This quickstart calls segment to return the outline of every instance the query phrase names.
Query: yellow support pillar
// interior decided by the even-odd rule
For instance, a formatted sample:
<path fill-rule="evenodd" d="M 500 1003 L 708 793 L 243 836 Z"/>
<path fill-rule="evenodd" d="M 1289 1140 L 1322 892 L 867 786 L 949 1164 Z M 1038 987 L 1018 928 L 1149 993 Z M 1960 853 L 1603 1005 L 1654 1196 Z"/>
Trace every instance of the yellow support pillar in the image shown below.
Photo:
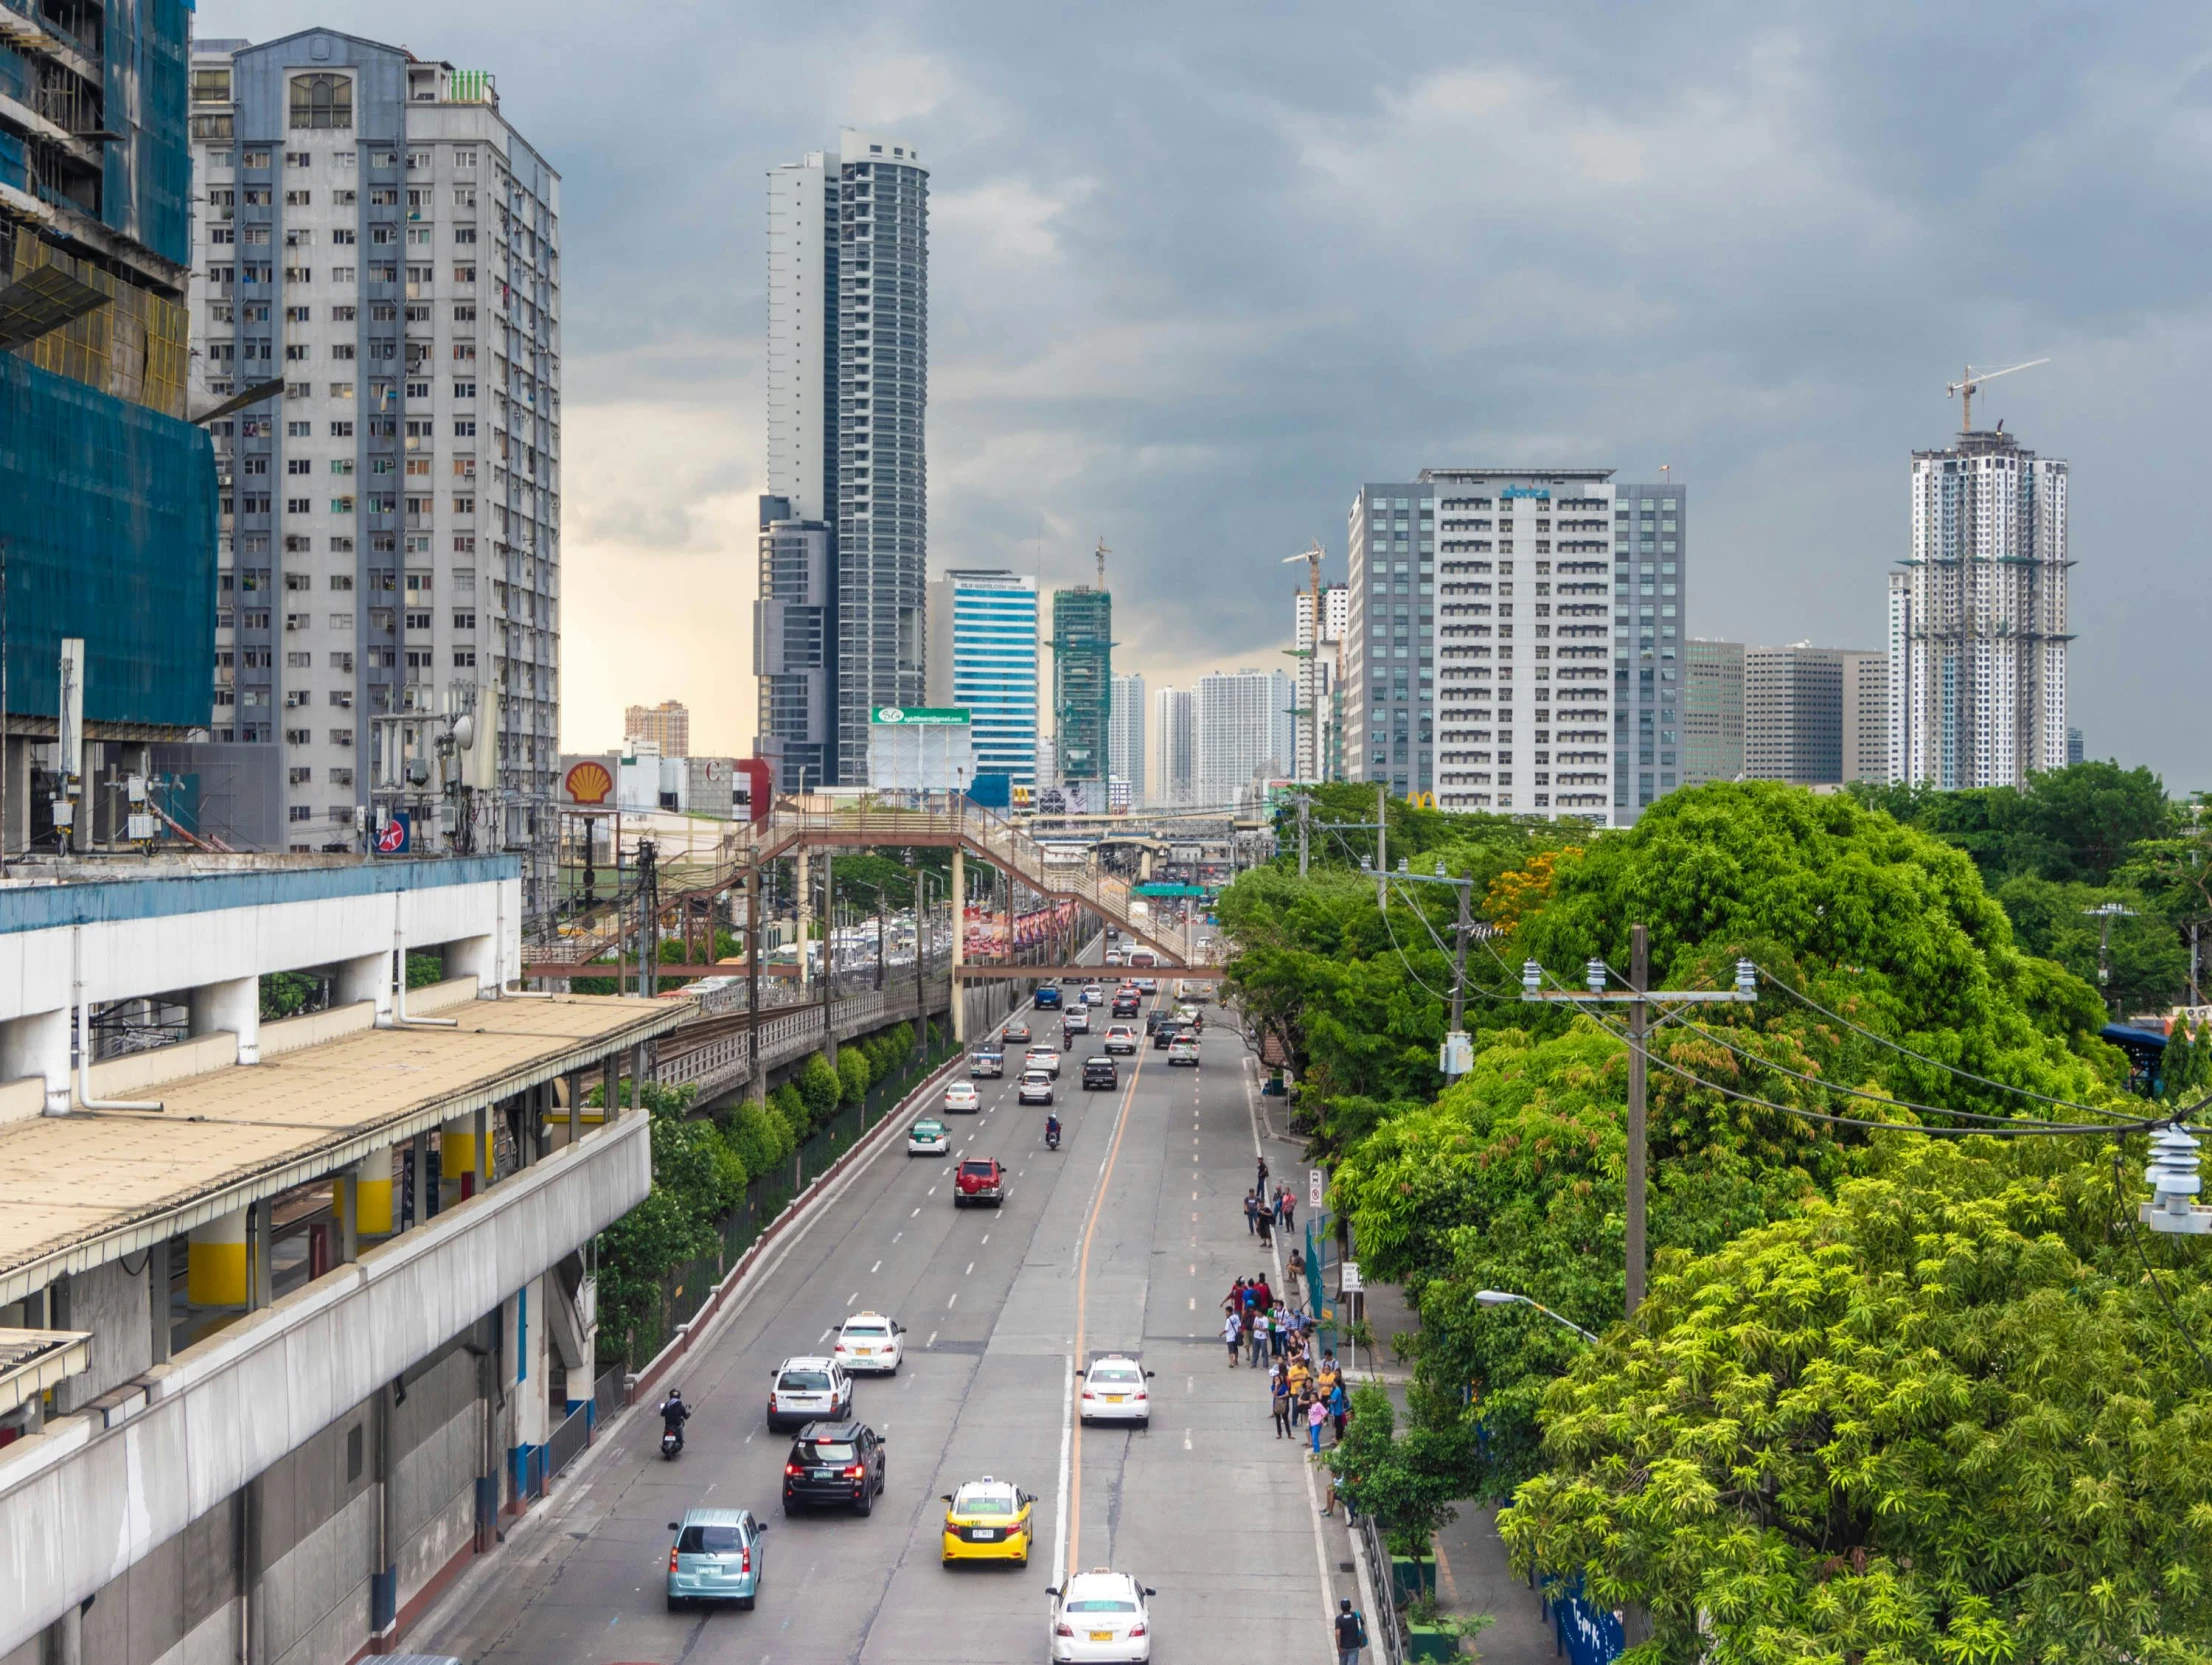
<path fill-rule="evenodd" d="M 463 1196 L 474 1194 L 477 1169 L 476 1118 L 472 1115 L 453 1119 L 442 1124 L 440 1140 L 440 1170 L 443 1180 L 465 1180 Z"/>
<path fill-rule="evenodd" d="M 392 1152 L 387 1146 L 362 1159 L 354 1168 L 355 1203 L 358 1234 L 362 1236 L 388 1236 L 395 1230 Z"/>
<path fill-rule="evenodd" d="M 187 1297 L 192 1306 L 244 1306 L 248 1304 L 247 1210 L 242 1208 L 192 1229 L 189 1235 Z"/>

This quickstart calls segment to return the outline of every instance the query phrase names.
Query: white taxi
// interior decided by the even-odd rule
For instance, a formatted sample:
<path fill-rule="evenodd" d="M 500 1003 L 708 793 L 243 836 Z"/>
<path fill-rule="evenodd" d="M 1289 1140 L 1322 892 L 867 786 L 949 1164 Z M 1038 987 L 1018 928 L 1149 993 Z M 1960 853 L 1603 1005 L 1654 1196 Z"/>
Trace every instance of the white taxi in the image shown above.
<path fill-rule="evenodd" d="M 833 1357 L 850 1374 L 873 1373 L 896 1374 L 903 1359 L 902 1337 L 906 1329 L 880 1313 L 862 1312 L 850 1316 L 841 1329 L 833 1348 Z"/>
<path fill-rule="evenodd" d="M 1047 1590 L 1055 1599 L 1052 1617 L 1051 1659 L 1056 1662 L 1117 1661 L 1145 1665 L 1152 1658 L 1148 1599 L 1157 1593 L 1127 1575 L 1100 1568 L 1070 1577 L 1063 1587 Z"/>
<path fill-rule="evenodd" d="M 1047 1047 L 1029 1049 L 1024 1055 L 1023 1066 L 1025 1071 L 1042 1070 L 1057 1079 L 1061 1071 L 1061 1053 L 1056 1049 Z"/>
<path fill-rule="evenodd" d="M 1095 1356 L 1086 1374 L 1079 1400 L 1079 1415 L 1084 1423 L 1118 1421 L 1149 1425 L 1149 1393 L 1146 1383 L 1155 1373 L 1144 1369 L 1135 1357 L 1111 1353 Z"/>
<path fill-rule="evenodd" d="M 947 1113 L 976 1113 L 981 1105 L 976 1087 L 970 1081 L 956 1080 L 946 1087 L 942 1107 Z"/>

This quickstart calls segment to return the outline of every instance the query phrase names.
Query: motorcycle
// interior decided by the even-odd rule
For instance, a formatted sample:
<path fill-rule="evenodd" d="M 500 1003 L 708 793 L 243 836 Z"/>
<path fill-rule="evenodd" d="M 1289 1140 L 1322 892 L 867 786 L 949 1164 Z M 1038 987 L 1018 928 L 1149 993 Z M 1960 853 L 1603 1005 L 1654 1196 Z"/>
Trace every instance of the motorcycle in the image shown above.
<path fill-rule="evenodd" d="M 680 1428 L 666 1427 L 661 1437 L 661 1454 L 665 1460 L 673 1460 L 683 1448 L 683 1437 Z"/>
<path fill-rule="evenodd" d="M 1056 1128 L 1048 1127 L 1045 1134 L 1045 1140 L 1048 1150 L 1055 1151 L 1059 1148 L 1061 1140 L 1060 1131 Z"/>

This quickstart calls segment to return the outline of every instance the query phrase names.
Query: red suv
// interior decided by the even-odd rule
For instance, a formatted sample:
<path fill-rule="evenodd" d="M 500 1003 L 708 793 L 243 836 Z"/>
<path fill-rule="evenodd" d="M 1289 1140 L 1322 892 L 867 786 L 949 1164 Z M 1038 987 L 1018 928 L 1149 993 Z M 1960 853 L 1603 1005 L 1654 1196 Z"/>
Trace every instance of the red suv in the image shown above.
<path fill-rule="evenodd" d="M 989 1203 L 996 1207 L 1003 1203 L 1005 1182 L 1003 1169 L 998 1161 L 986 1158 L 961 1161 L 956 1176 L 956 1188 L 953 1200 L 956 1207 L 972 1203 Z"/>

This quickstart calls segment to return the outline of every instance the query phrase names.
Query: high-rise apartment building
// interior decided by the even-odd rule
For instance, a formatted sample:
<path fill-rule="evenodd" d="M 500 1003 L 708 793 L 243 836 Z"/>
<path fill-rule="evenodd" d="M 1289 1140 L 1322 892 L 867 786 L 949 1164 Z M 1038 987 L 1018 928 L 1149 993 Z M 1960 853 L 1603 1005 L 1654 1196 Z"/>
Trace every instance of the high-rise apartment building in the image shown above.
<path fill-rule="evenodd" d="M 635 705 L 625 708 L 625 742 L 631 744 L 642 742 L 651 745 L 663 758 L 688 758 L 690 754 L 690 712 L 681 702 L 671 700 L 652 707 Z"/>
<path fill-rule="evenodd" d="M 6 709 L 0 712 L 0 767 L 7 781 L 0 851 L 52 836 L 54 800 L 78 777 L 73 845 L 125 835 L 129 807 L 111 773 L 148 774 L 148 742 L 182 741 L 209 722 L 216 663 L 208 622 L 216 610 L 218 477 L 208 434 L 191 420 L 212 402 L 190 396 L 186 293 L 191 247 L 187 91 L 188 9 L 111 0 L 81 0 L 66 6 L 12 5 L 0 19 L 0 287 L 10 291 L 0 306 L 0 530 L 9 558 Z M 83 753 L 65 763 L 59 755 L 62 642 L 81 640 Z"/>
<path fill-rule="evenodd" d="M 1745 776 L 1745 647 L 1737 642 L 1692 638 L 1683 642 L 1680 773 L 1680 784 L 1687 786 L 1713 781 L 1733 781 Z"/>
<path fill-rule="evenodd" d="M 1601 825 L 1632 808 L 1620 799 L 1616 700 L 1664 667 L 1671 682 L 1676 649 L 1671 619 L 1664 635 L 1628 632 L 1626 612 L 1616 632 L 1614 600 L 1629 596 L 1629 532 L 1616 532 L 1617 497 L 1610 470 L 1431 470 L 1421 472 L 1422 487 L 1435 493 L 1440 573 L 1434 641 L 1439 682 L 1433 732 L 1436 801 L 1441 808 L 1584 818 Z M 1380 602 L 1382 577 L 1364 573 L 1354 552 L 1354 607 L 1364 586 Z M 1393 548 L 1391 578 L 1394 633 L 1398 587 L 1404 582 Z M 1430 736 L 1425 708 L 1419 709 L 1416 746 Z M 1426 590 L 1426 567 L 1417 567 L 1414 580 Z M 1369 730 L 1369 758 L 1379 750 Z"/>
<path fill-rule="evenodd" d="M 2067 734 L 2067 748 L 2066 761 L 2068 765 L 2080 764 L 2085 759 L 2085 743 L 2082 729 L 2078 727 L 2069 727 Z"/>
<path fill-rule="evenodd" d="M 1157 756 L 1152 774 L 1154 803 L 1162 808 L 1179 809 L 1197 805 L 1198 754 L 1197 701 L 1194 690 L 1163 687 L 1154 692 L 1153 730 L 1156 738 Z"/>
<path fill-rule="evenodd" d="M 1296 777 L 1305 783 L 1342 777 L 1339 669 L 1350 612 L 1349 585 L 1338 581 L 1321 587 L 1318 610 L 1314 593 L 1309 587 L 1294 594 L 1293 652 L 1298 660 L 1295 763 Z"/>
<path fill-rule="evenodd" d="M 1888 763 L 1889 724 L 1888 720 L 1889 686 L 1887 654 L 1846 649 L 1843 655 L 1843 778 L 1847 781 L 1883 782 L 1889 778 Z"/>
<path fill-rule="evenodd" d="M 870 713 L 881 706 L 921 706 L 925 696 L 927 508 L 926 472 L 928 175 L 913 145 L 846 128 L 836 158 L 816 152 L 770 173 L 768 367 L 769 497 L 762 506 L 764 544 L 782 524 L 773 507 L 808 531 L 826 531 L 829 599 L 824 605 L 822 689 L 829 703 L 828 732 L 785 738 L 763 729 L 764 743 L 821 757 L 831 783 L 865 779 Z M 763 681 L 798 674 L 783 661 L 755 659 Z M 756 624 L 756 647 L 770 644 L 771 631 Z M 764 709 L 777 698 L 764 687 Z"/>
<path fill-rule="evenodd" d="M 1348 778 L 1385 783 L 1397 797 L 1433 788 L 1435 545 L 1435 491 L 1425 482 L 1364 484 L 1348 514 L 1349 585 L 1344 647 L 1344 772 Z"/>
<path fill-rule="evenodd" d="M 1196 690 L 1196 802 L 1208 808 L 1247 807 L 1255 781 L 1288 777 L 1295 748 L 1295 730 L 1291 714 L 1296 684 L 1287 672 L 1248 669 L 1200 677 Z"/>
<path fill-rule="evenodd" d="M 830 782 L 835 764 L 834 727 L 835 630 L 834 531 L 826 521 L 801 516 L 791 498 L 766 494 L 760 500 L 758 595 L 754 617 L 754 655 L 759 703 L 753 753 L 768 762 L 777 791 L 798 791 Z"/>
<path fill-rule="evenodd" d="M 1036 578 L 1002 570 L 954 570 L 929 585 L 928 705 L 964 707 L 971 712 L 977 772 L 1007 774 L 1011 786 L 1025 788 L 1038 784 L 1039 674 L 1038 598 Z"/>
<path fill-rule="evenodd" d="M 1831 784 L 1844 780 L 1844 652 L 1801 643 L 1783 647 L 1747 647 L 1744 656 L 1746 777 L 1753 779 L 1784 781 L 1799 784 Z"/>
<path fill-rule="evenodd" d="M 1053 592 L 1053 675 L 1056 754 L 1059 782 L 1107 781 L 1109 772 L 1111 696 L 1111 597 L 1108 591 L 1087 586 Z"/>
<path fill-rule="evenodd" d="M 221 538 L 214 738 L 282 749 L 287 840 L 294 850 L 353 844 L 357 808 L 413 795 L 371 772 L 427 745 L 427 723 L 378 722 L 470 705 L 499 827 L 479 831 L 511 846 L 549 842 L 559 713 L 561 392 L 559 176 L 503 117 L 492 75 L 317 28 L 257 46 L 238 40 L 197 42 L 191 58 L 192 140 L 200 203 L 193 243 L 195 326 L 208 393 L 219 400 L 280 379 L 282 391 L 212 425 L 227 489 Z"/>
<path fill-rule="evenodd" d="M 2068 465 L 2024 450 L 2015 436 L 2001 430 L 1960 432 L 1952 445 L 1912 456 L 1912 553 L 1889 583 L 1890 738 L 1887 761 L 1890 779 L 1948 789 L 2023 784 L 2029 771 L 2063 766 L 2067 753 L 2068 569 Z"/>
<path fill-rule="evenodd" d="M 1149 801 L 1146 789 L 1146 718 L 1144 678 L 1136 673 L 1111 677 L 1109 724 L 1109 777 L 1127 783 L 1129 808 Z"/>
<path fill-rule="evenodd" d="M 1681 485 L 1620 484 L 1614 489 L 1614 624 L 1613 797 L 1615 826 L 1632 825 L 1643 808 L 1674 789 L 1683 779 L 1681 650 L 1687 615 L 1687 492 Z"/>

